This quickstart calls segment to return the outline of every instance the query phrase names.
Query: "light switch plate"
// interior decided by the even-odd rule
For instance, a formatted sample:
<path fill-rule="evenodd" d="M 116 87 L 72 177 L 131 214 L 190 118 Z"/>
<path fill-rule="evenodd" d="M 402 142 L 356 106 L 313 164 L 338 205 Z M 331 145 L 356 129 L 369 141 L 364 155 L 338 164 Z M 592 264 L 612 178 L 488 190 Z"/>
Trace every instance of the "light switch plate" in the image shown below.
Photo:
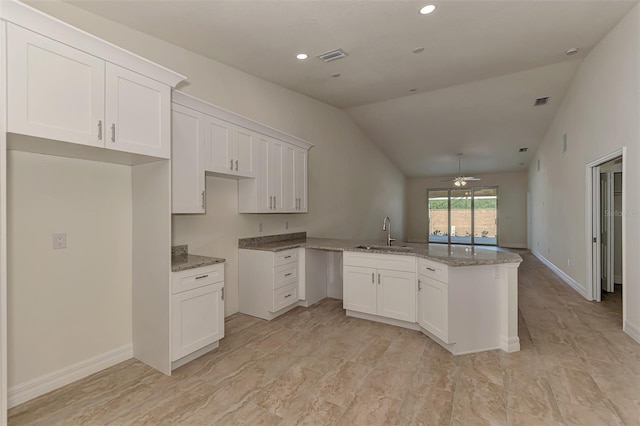
<path fill-rule="evenodd" d="M 56 233 L 52 234 L 52 243 L 53 249 L 63 249 L 67 248 L 67 234 L 65 233 Z"/>

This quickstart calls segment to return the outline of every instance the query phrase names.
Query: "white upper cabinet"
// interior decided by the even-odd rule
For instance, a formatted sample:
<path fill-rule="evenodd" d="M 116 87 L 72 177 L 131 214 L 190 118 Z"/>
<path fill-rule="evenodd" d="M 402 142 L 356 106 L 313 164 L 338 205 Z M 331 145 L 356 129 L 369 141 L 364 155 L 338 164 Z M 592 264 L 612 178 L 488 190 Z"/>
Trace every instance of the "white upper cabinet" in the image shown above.
<path fill-rule="evenodd" d="M 294 209 L 298 212 L 308 212 L 307 199 L 307 189 L 308 181 L 307 164 L 308 150 L 299 148 L 296 147 L 295 154 L 293 181 L 294 191 Z"/>
<path fill-rule="evenodd" d="M 206 122 L 205 133 L 205 171 L 234 176 L 245 177 L 255 177 L 253 149 L 254 150 L 255 137 L 253 132 L 239 127 L 231 123 L 209 115 L 205 115 Z"/>
<path fill-rule="evenodd" d="M 73 143 L 106 148 L 130 153 L 162 158 L 170 158 L 170 86 L 119 66 L 55 40 L 8 23 L 7 63 L 8 95 L 8 128 L 10 132 Z"/>
<path fill-rule="evenodd" d="M 106 123 L 108 127 L 107 147 L 121 151 L 152 156 L 162 158 L 170 158 L 171 143 L 170 136 L 170 125 L 171 113 L 170 106 L 171 96 L 170 87 L 151 79 L 113 64 L 106 63 Z"/>
<path fill-rule="evenodd" d="M 105 97 L 104 85 L 105 61 L 56 41 L 14 25 L 8 24 L 8 35 L 7 56 L 8 68 L 7 72 L 8 84 L 7 94 L 8 100 L 8 130 L 11 132 L 87 145 L 104 147 L 104 119 Z"/>
<path fill-rule="evenodd" d="M 205 193 L 204 146 L 205 115 L 202 113 L 174 103 L 172 108 L 172 213 L 205 213 Z"/>

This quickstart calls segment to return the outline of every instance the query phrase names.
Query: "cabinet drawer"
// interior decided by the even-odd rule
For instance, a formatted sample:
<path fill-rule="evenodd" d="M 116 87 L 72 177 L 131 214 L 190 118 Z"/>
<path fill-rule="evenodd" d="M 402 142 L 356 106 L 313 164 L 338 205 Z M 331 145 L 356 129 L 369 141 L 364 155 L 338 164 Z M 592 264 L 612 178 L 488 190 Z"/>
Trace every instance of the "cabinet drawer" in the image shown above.
<path fill-rule="evenodd" d="M 274 253 L 274 266 L 278 266 L 294 262 L 298 262 L 298 248 L 294 249 L 288 250 Z"/>
<path fill-rule="evenodd" d="M 448 283 L 448 266 L 440 263 L 421 258 L 418 258 L 418 273 L 434 279 L 444 283 Z"/>
<path fill-rule="evenodd" d="M 298 263 L 292 263 L 290 264 L 282 265 L 275 268 L 274 273 L 274 289 L 280 288 L 288 284 L 298 283 Z"/>
<path fill-rule="evenodd" d="M 415 272 L 416 264 L 416 258 L 412 255 L 409 256 L 405 255 L 381 254 L 345 251 L 343 257 L 343 261 L 344 265 L 374 268 L 381 269 L 398 271 Z"/>
<path fill-rule="evenodd" d="M 274 291 L 273 304 L 273 310 L 270 312 L 276 312 L 298 301 L 298 285 L 299 284 L 295 283 Z"/>
<path fill-rule="evenodd" d="M 172 294 L 176 294 L 185 291 L 211 284 L 224 281 L 224 263 L 192 269 L 172 273 Z"/>

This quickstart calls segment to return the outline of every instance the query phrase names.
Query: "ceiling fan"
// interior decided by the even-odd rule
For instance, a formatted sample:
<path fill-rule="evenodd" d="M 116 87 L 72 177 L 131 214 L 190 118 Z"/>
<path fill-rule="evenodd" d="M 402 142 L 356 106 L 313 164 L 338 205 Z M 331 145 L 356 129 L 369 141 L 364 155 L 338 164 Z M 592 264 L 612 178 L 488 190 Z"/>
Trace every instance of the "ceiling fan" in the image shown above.
<path fill-rule="evenodd" d="M 464 186 L 466 185 L 468 181 L 479 181 L 482 179 L 471 176 L 463 176 L 461 172 L 461 161 L 462 153 L 457 154 L 458 158 L 459 168 L 458 172 L 458 176 L 450 179 L 444 180 L 441 182 L 453 182 L 455 186 L 460 187 L 460 186 Z"/>

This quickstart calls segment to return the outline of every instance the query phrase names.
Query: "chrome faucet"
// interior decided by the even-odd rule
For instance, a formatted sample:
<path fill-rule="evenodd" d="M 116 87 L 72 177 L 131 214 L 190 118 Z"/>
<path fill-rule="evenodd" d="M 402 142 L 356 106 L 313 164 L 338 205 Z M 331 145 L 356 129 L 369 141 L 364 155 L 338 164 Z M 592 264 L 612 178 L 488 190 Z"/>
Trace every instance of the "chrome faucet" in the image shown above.
<path fill-rule="evenodd" d="M 391 237 L 391 221 L 389 217 L 387 216 L 386 215 L 383 221 L 383 225 L 382 229 L 383 231 L 387 231 L 387 246 L 390 247 L 392 241 L 396 241 L 394 240 L 396 239 Z"/>

